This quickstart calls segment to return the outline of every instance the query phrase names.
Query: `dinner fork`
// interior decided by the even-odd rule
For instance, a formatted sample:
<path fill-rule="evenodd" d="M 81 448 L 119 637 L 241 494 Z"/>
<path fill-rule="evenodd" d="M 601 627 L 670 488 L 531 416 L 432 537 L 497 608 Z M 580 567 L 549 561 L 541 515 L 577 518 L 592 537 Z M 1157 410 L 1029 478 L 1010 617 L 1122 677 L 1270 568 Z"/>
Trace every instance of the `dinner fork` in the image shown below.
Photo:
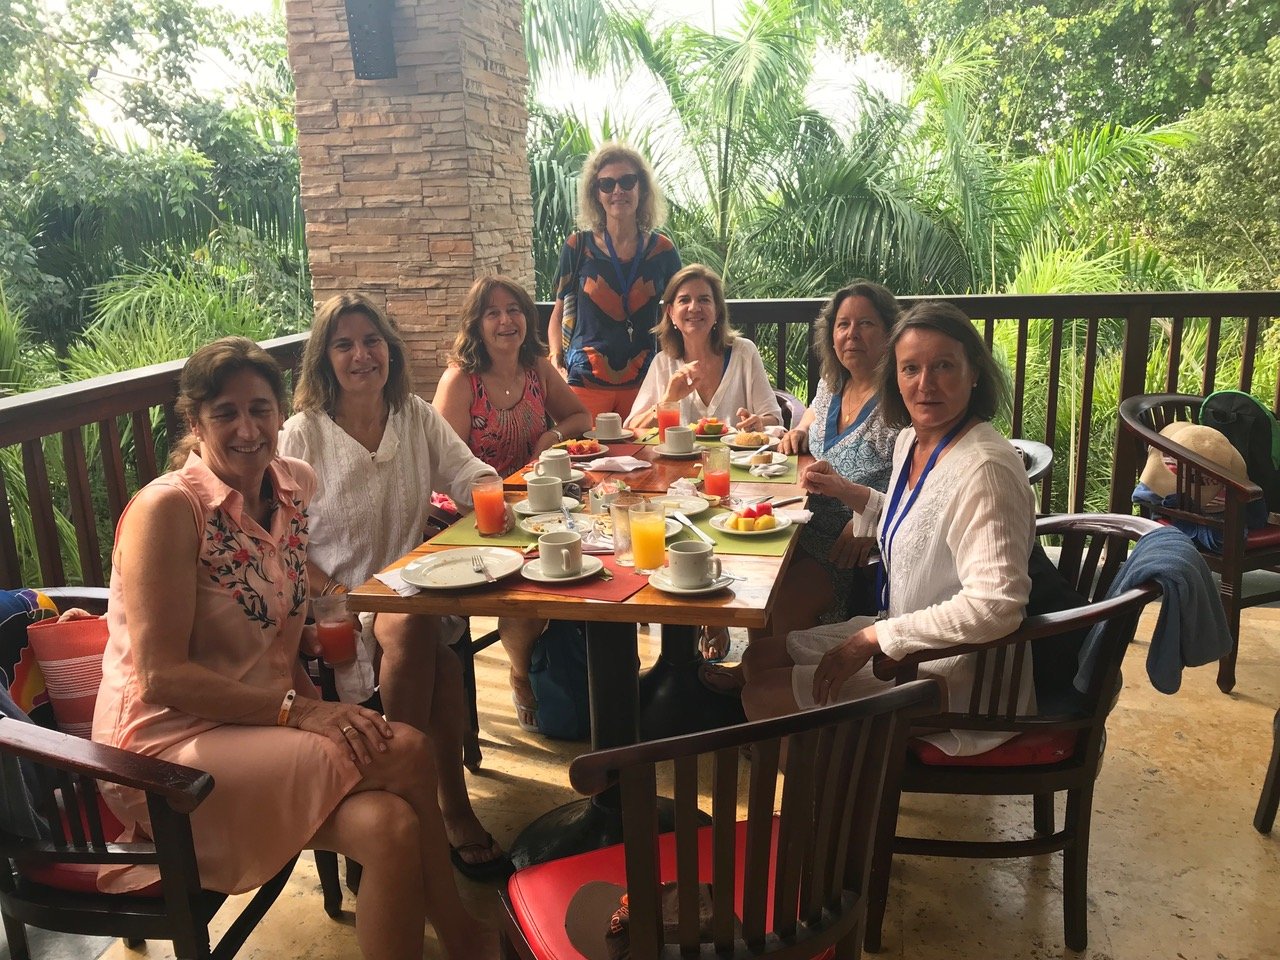
<path fill-rule="evenodd" d="M 472 556 L 472 565 L 474 572 L 483 574 L 487 582 L 492 583 L 496 582 L 496 578 L 489 571 L 483 557 L 478 553 Z"/>

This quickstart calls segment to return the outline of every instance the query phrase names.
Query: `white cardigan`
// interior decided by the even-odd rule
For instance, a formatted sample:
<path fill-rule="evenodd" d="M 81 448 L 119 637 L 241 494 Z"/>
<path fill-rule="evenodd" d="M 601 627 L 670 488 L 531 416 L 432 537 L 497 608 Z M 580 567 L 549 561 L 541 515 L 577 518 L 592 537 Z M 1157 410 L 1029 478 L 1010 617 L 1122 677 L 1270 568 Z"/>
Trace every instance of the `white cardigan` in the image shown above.
<path fill-rule="evenodd" d="M 681 401 L 681 417 L 684 424 L 692 423 L 704 417 L 713 417 L 732 424 L 739 408 L 746 408 L 751 414 L 772 415 L 781 424 L 781 411 L 756 345 L 746 338 L 736 337 L 731 344 L 729 364 L 710 403 L 704 404 L 696 391 Z M 671 378 L 684 361 L 664 351 L 654 357 L 628 418 L 654 406 L 662 397 Z"/>

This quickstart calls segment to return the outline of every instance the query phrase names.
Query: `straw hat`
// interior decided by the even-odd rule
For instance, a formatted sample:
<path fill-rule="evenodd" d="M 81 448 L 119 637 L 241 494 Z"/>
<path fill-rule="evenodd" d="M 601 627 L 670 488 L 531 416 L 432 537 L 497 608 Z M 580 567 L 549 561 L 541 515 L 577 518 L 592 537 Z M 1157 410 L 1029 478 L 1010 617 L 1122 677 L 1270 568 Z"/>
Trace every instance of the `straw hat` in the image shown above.
<path fill-rule="evenodd" d="M 1247 483 L 1247 473 L 1243 458 L 1222 433 L 1214 428 L 1196 425 L 1185 421 L 1174 421 L 1161 430 L 1161 435 L 1216 466 L 1223 473 L 1233 479 Z M 1162 498 L 1176 492 L 1176 460 L 1164 456 L 1161 451 L 1153 448 L 1148 451 L 1148 459 L 1139 480 Z M 1201 488 L 1200 507 L 1206 510 L 1212 501 L 1221 495 L 1222 487 L 1216 484 Z"/>

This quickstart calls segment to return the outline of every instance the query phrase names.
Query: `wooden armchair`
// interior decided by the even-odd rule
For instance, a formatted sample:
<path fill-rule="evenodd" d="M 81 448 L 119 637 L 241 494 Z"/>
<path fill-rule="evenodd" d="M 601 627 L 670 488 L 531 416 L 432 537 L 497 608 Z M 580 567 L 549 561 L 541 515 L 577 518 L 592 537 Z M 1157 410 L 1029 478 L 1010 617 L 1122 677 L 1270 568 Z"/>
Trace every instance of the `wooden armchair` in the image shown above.
<path fill-rule="evenodd" d="M 1105 721 L 1119 693 L 1121 664 L 1143 608 L 1161 594 L 1154 582 L 1104 600 L 1132 541 L 1160 527 L 1152 521 L 1132 516 L 1077 514 L 1045 517 L 1037 521 L 1037 533 L 1063 539 L 1057 567 L 1070 589 L 1093 601 L 1074 609 L 1028 617 L 1014 634 L 985 644 L 951 646 L 895 661 L 880 657 L 874 665 L 876 675 L 902 683 L 915 679 L 919 664 L 967 652 L 977 658 L 977 682 L 969 704 L 951 704 L 949 712 L 912 721 L 917 735 L 946 728 L 1006 732 L 1014 737 L 994 750 L 971 757 L 949 757 L 924 740 L 910 740 L 902 777 L 902 793 L 1032 796 L 1034 837 L 1003 841 L 968 841 L 897 836 L 898 795 L 886 796 L 877 836 L 870 891 L 866 949 L 879 951 L 893 853 L 976 858 L 1007 858 L 1063 851 L 1063 908 L 1066 945 L 1080 951 L 1087 946 L 1087 869 L 1093 787 L 1099 771 L 1105 742 Z M 1048 643 L 1079 643 L 1081 632 L 1103 624 L 1101 651 L 1085 692 L 1073 689 L 1075 655 L 1068 658 L 1071 676 L 1036 679 L 1039 714 L 1027 716 L 1015 714 L 1023 663 Z M 1054 831 L 1054 796 L 1066 792 L 1065 824 Z"/>
<path fill-rule="evenodd" d="M 1254 819 L 1255 828 L 1260 832 L 1266 834 L 1271 832 L 1280 802 L 1280 710 L 1277 710 L 1273 722 L 1273 740 L 1272 753 Z"/>
<path fill-rule="evenodd" d="M 1155 394 L 1130 397 L 1120 404 L 1120 424 L 1141 445 L 1143 458 L 1148 446 L 1177 461 L 1177 508 L 1138 505 L 1142 515 L 1205 525 L 1221 531 L 1223 542 L 1222 554 L 1201 550 L 1208 566 L 1221 577 L 1220 596 L 1233 640 L 1232 652 L 1220 662 L 1217 684 L 1223 692 L 1230 692 L 1236 683 L 1235 668 L 1238 651 L 1241 613 L 1244 608 L 1280 600 L 1280 588 L 1244 597 L 1242 588 L 1244 573 L 1258 569 L 1280 574 L 1280 527 L 1273 524 L 1249 532 L 1245 520 L 1246 505 L 1263 498 L 1263 491 L 1256 485 L 1224 476 L 1221 470 L 1181 445 L 1159 435 L 1160 430 L 1175 420 L 1195 422 L 1203 397 L 1178 394 Z M 1199 509 L 1201 488 L 1218 485 L 1225 487 L 1225 512 L 1209 515 Z"/>
<path fill-rule="evenodd" d="M 233 957 L 285 886 L 297 858 L 292 859 L 252 897 L 212 950 L 207 926 L 227 895 L 201 888 L 189 817 L 214 787 L 208 773 L 15 720 L 0 718 L 0 757 L 22 759 L 41 772 L 25 780 L 33 790 L 32 807 L 48 823 L 49 835 L 36 840 L 0 829 L 0 851 L 6 859 L 0 867 L 0 911 L 13 960 L 29 959 L 25 925 L 75 934 L 122 937 L 132 944 L 145 940 L 169 940 L 179 960 Z M 145 792 L 155 841 L 124 844 L 115 842 L 121 828 L 99 797 L 97 782 L 117 783 Z M 131 895 L 99 893 L 93 878 L 101 864 L 151 864 L 159 868 L 160 881 Z M 76 605 L 100 614 L 105 608 L 105 591 L 92 588 L 57 588 L 45 591 L 61 608 Z"/>
<path fill-rule="evenodd" d="M 504 951 L 529 960 L 582 958 L 566 932 L 565 914 L 574 895 L 589 881 L 608 881 L 625 888 L 630 903 L 630 955 L 637 960 L 680 955 L 791 958 L 859 956 L 873 829 L 882 800 L 895 792 L 909 718 L 936 710 L 940 701 L 937 684 L 921 681 L 855 701 L 789 716 L 586 754 L 573 762 L 569 777 L 577 790 L 591 795 L 621 781 L 624 843 L 524 868 L 513 875 L 502 898 L 507 911 Z M 674 765 L 675 832 L 659 835 L 657 768 L 668 760 Z M 659 881 L 678 880 L 676 941 L 664 947 Z M 698 808 L 700 759 L 713 770 L 711 823 L 706 827 Z M 699 936 L 698 883 L 711 884 L 711 918 Z M 780 813 L 774 813 L 782 738 L 788 738 Z M 737 822 L 738 780 L 745 767 L 747 819 Z M 751 745 L 750 767 L 741 760 L 741 748 Z M 602 939 L 610 917 L 604 912 L 598 927 Z"/>

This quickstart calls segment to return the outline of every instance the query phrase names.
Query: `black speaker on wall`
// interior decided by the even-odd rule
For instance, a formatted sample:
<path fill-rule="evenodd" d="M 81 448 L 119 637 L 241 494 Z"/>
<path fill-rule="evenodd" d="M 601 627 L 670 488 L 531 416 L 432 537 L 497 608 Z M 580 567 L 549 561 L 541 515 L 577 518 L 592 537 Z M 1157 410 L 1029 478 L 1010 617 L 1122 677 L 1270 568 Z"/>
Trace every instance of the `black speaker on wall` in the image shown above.
<path fill-rule="evenodd" d="M 393 78 L 397 76 L 391 20 L 394 0 L 345 0 L 350 42 L 356 80 L 375 80 Z"/>

